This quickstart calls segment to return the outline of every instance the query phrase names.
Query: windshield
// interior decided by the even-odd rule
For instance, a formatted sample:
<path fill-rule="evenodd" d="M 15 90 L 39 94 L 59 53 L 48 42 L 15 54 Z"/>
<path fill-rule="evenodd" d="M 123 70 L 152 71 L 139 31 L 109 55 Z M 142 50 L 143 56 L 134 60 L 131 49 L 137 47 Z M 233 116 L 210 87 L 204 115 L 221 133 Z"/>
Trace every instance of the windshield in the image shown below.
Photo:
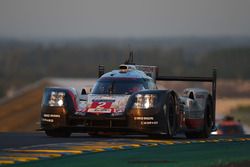
<path fill-rule="evenodd" d="M 143 85 L 143 81 L 140 79 L 135 79 L 113 78 L 109 79 L 102 79 L 97 82 L 94 87 L 92 93 L 95 94 L 131 94 L 139 91 L 145 89 L 145 88 Z"/>

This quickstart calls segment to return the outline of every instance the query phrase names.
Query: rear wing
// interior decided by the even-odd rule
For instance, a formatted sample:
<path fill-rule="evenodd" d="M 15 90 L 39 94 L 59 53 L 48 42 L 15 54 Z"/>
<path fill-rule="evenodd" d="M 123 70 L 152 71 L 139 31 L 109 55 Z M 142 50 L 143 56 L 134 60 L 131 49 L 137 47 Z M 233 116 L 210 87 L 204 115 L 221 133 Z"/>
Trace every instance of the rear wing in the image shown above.
<path fill-rule="evenodd" d="M 211 83 L 212 91 L 213 108 L 212 119 L 213 119 L 213 123 L 212 128 L 215 129 L 216 129 L 215 124 L 215 120 L 216 104 L 216 87 L 217 73 L 216 69 L 213 69 L 212 76 L 210 77 L 194 77 L 178 76 L 157 76 L 156 80 L 159 81 L 179 81 L 196 82 L 207 82 Z"/>
<path fill-rule="evenodd" d="M 135 65 L 136 69 L 144 72 L 147 76 L 151 77 L 155 82 L 157 78 L 158 68 L 157 66 L 140 65 Z"/>

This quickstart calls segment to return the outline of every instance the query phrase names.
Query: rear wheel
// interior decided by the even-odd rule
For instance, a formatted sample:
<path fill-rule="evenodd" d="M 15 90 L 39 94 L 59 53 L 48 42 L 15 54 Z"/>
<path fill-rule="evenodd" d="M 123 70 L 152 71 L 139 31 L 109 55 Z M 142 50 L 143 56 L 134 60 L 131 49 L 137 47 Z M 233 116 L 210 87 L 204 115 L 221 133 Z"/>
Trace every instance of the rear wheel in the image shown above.
<path fill-rule="evenodd" d="M 212 103 L 210 99 L 207 100 L 206 108 L 204 116 L 204 122 L 203 129 L 201 131 L 197 132 L 185 132 L 186 137 L 189 138 L 208 138 L 210 135 L 212 127 Z"/>
<path fill-rule="evenodd" d="M 71 132 L 69 130 L 65 129 L 54 129 L 52 130 L 45 130 L 46 135 L 52 137 L 70 137 L 71 136 Z"/>

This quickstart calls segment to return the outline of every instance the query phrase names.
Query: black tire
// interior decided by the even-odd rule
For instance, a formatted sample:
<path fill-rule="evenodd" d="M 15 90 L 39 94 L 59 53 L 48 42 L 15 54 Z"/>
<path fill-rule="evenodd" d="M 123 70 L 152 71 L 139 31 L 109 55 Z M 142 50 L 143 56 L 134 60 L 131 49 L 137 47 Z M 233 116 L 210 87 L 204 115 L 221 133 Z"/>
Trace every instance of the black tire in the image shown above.
<path fill-rule="evenodd" d="M 197 132 L 185 132 L 186 137 L 189 138 L 208 138 L 210 135 L 212 127 L 212 101 L 208 98 L 207 100 L 205 112 L 204 117 L 204 122 L 203 129 L 201 131 Z"/>
<path fill-rule="evenodd" d="M 164 135 L 168 138 L 172 138 L 176 133 L 176 128 L 177 128 L 176 124 L 177 120 L 176 111 L 176 101 L 174 96 L 170 93 L 168 93 L 167 96 L 165 104 L 163 106 L 163 113 L 165 121 L 165 131 L 166 135 Z"/>
<path fill-rule="evenodd" d="M 71 136 L 71 132 L 69 130 L 65 129 L 56 129 L 52 130 L 45 130 L 46 135 L 50 137 L 65 137 L 66 138 Z"/>
<path fill-rule="evenodd" d="M 210 135 L 212 128 L 212 106 L 213 108 L 212 103 L 212 102 L 209 98 L 207 101 L 205 116 L 204 121 L 205 122 L 204 125 L 203 131 L 201 133 L 201 137 L 204 138 L 208 138 Z"/>

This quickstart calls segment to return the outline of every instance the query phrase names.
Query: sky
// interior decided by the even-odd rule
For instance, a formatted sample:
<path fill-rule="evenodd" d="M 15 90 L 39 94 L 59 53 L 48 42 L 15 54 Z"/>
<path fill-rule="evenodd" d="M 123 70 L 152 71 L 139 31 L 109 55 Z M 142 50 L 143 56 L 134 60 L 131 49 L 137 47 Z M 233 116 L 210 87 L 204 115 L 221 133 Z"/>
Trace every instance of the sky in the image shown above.
<path fill-rule="evenodd" d="M 0 0 L 0 37 L 21 38 L 29 39 L 36 38 L 58 38 L 111 37 L 121 38 L 134 37 L 138 38 L 143 37 L 205 36 L 250 36 L 250 0 Z"/>

